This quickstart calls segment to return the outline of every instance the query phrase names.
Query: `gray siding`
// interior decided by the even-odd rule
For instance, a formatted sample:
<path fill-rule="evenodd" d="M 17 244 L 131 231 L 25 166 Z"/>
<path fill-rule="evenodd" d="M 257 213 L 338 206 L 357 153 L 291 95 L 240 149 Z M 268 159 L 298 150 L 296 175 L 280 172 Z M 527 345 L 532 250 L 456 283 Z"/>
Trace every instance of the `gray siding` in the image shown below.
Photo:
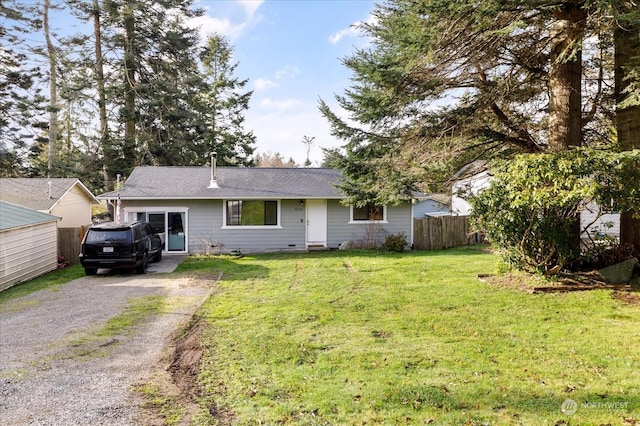
<path fill-rule="evenodd" d="M 413 217 L 416 218 L 424 218 L 427 213 L 442 212 L 440 213 L 450 212 L 450 208 L 446 205 L 431 199 L 428 199 L 414 204 Z"/>
<path fill-rule="evenodd" d="M 587 234 L 596 239 L 604 235 L 612 237 L 620 237 L 620 214 L 607 212 L 601 215 L 601 217 L 597 218 L 600 209 L 598 205 L 590 202 L 580 213 L 581 227 L 582 229 L 586 229 Z M 589 236 L 583 234 L 583 238 L 587 238 Z"/>
<path fill-rule="evenodd" d="M 212 246 L 221 244 L 223 253 L 238 249 L 245 252 L 284 250 L 298 250 L 306 248 L 305 233 L 305 211 L 299 200 L 284 200 L 280 201 L 281 221 L 281 228 L 275 229 L 248 229 L 241 227 L 236 227 L 223 229 L 223 200 L 157 200 L 153 201 L 127 201 L 125 207 L 129 208 L 142 207 L 155 207 L 163 209 L 174 207 L 188 207 L 188 251 L 193 254 L 200 254 L 212 250 Z"/>
<path fill-rule="evenodd" d="M 195 254 L 211 251 L 211 246 L 222 244 L 222 251 L 227 252 L 238 249 L 243 252 L 294 250 L 302 250 L 306 248 L 306 218 L 305 206 L 298 200 L 281 200 L 280 206 L 281 218 L 281 229 L 244 229 L 237 227 L 223 229 L 223 200 L 156 200 L 154 201 L 127 201 L 125 207 L 156 207 L 160 208 L 181 207 L 188 207 L 188 248 L 190 253 Z M 327 219 L 328 223 L 327 240 L 329 247 L 336 248 L 346 240 L 359 241 L 365 238 L 367 231 L 374 230 L 376 239 L 380 242 L 389 234 L 404 232 L 410 243 L 412 236 L 411 204 L 407 204 L 397 207 L 387 207 L 387 215 L 388 223 L 376 225 L 368 224 L 349 224 L 350 208 L 341 204 L 338 200 L 328 200 L 327 209 Z"/>
<path fill-rule="evenodd" d="M 379 243 L 383 242 L 387 235 L 392 234 L 404 233 L 409 244 L 411 244 L 412 232 L 411 204 L 407 203 L 396 207 L 391 206 L 387 207 L 387 223 L 349 223 L 350 219 L 350 207 L 342 205 L 339 200 L 328 200 L 328 245 L 332 248 L 338 247 L 342 243 L 346 241 L 362 242 L 370 239 L 374 239 Z"/>
<path fill-rule="evenodd" d="M 188 242 L 188 250 L 190 253 L 201 254 L 212 250 L 212 246 L 219 243 L 218 236 L 216 232 L 222 225 L 222 201 L 216 200 L 200 200 L 196 201 L 189 201 L 188 222 L 189 239 Z"/>
<path fill-rule="evenodd" d="M 223 216 L 222 211 L 223 206 L 221 201 L 215 201 L 215 210 L 218 212 L 214 220 L 213 233 L 215 241 L 223 243 L 223 251 L 229 251 L 238 249 L 245 252 L 284 250 L 298 250 L 306 248 L 305 235 L 305 211 L 299 200 L 282 200 L 280 204 L 281 214 L 280 224 L 282 228 L 276 229 L 243 229 L 243 227 L 235 227 L 222 229 Z"/>

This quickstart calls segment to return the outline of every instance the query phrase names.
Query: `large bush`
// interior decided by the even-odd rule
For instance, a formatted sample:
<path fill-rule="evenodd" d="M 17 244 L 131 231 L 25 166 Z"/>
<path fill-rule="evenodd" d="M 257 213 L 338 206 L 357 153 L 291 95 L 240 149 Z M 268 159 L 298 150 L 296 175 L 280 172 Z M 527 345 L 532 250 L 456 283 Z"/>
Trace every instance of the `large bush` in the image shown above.
<path fill-rule="evenodd" d="M 510 161 L 494 164 L 494 174 L 490 187 L 470 199 L 473 211 L 472 221 L 477 228 L 485 231 L 494 244 L 501 250 L 506 262 L 516 268 L 530 270 L 544 270 L 558 266 L 574 266 L 581 256 L 580 243 L 580 212 L 588 202 L 594 202 L 607 209 L 640 211 L 640 150 L 615 153 L 583 149 L 577 149 L 561 153 L 521 155 Z"/>

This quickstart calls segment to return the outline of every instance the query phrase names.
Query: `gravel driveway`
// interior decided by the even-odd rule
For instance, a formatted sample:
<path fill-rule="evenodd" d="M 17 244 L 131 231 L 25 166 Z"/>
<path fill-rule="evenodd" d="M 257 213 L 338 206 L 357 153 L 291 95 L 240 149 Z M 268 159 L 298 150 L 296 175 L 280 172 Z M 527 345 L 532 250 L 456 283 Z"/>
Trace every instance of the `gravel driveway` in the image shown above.
<path fill-rule="evenodd" d="M 0 304 L 0 424 L 13 425 L 119 425 L 138 424 L 140 411 L 131 386 L 144 383 L 158 366 L 163 353 L 171 342 L 171 334 L 190 320 L 193 314 L 214 288 L 215 281 L 186 276 L 156 272 L 151 269 L 147 275 L 117 273 L 80 278 L 51 290 L 45 290 Z M 124 333 L 106 338 L 96 337 L 95 331 L 137 299 L 160 295 L 165 303 L 161 311 Z M 162 264 L 172 261 L 167 256 Z"/>

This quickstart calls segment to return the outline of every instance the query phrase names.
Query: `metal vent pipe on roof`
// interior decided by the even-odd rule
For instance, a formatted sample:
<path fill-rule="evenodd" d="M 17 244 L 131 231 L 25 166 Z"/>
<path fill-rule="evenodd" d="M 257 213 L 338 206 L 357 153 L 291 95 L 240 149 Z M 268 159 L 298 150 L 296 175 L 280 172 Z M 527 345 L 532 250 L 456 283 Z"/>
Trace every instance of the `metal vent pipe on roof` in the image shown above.
<path fill-rule="evenodd" d="M 217 153 L 212 151 L 211 156 L 211 179 L 208 188 L 219 188 L 218 184 L 217 183 Z"/>

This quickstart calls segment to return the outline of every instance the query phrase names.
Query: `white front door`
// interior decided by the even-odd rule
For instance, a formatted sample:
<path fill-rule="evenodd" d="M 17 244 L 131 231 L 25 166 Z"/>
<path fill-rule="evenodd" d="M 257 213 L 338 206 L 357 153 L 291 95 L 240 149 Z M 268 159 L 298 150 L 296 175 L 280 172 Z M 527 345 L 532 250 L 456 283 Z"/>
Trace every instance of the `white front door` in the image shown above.
<path fill-rule="evenodd" d="M 327 247 L 327 200 L 306 200 L 306 241 L 307 247 Z"/>

